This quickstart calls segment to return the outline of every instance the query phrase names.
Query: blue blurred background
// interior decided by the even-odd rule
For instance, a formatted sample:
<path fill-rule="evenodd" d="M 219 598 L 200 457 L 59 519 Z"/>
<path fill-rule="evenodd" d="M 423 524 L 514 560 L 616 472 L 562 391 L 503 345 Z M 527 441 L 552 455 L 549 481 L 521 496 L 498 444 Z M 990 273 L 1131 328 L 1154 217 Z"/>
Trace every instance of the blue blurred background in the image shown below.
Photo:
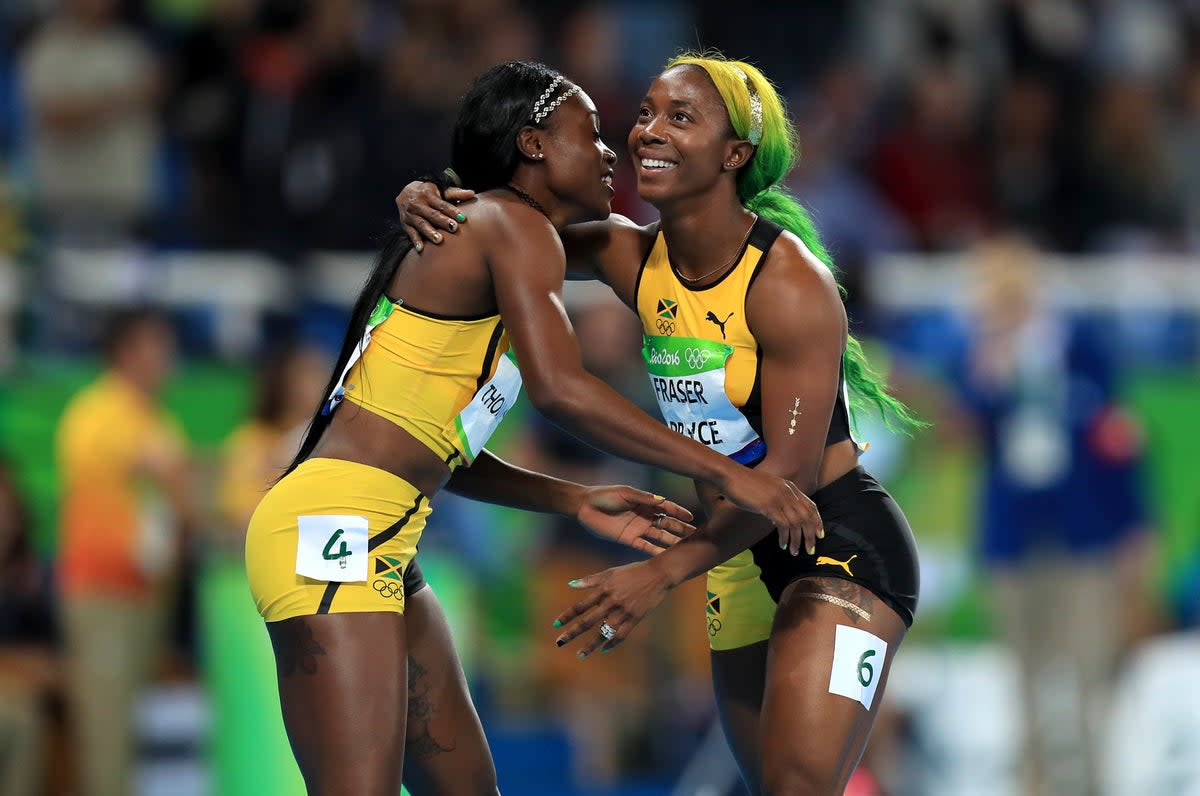
<path fill-rule="evenodd" d="M 604 139 L 620 153 L 615 209 L 643 222 L 653 216 L 636 195 L 623 145 L 645 85 L 672 53 L 709 46 L 760 65 L 784 93 L 801 136 L 802 158 L 788 185 L 811 210 L 841 271 L 854 328 L 902 397 L 934 425 L 910 441 L 859 418 L 871 448 L 864 460 L 906 507 L 923 555 L 921 609 L 892 675 L 884 713 L 848 794 L 1200 794 L 1200 696 L 1189 675 L 1200 670 L 1200 480 L 1194 460 L 1200 437 L 1200 6 L 1190 0 L 811 0 L 807 2 L 560 2 L 521 0 L 6 0 L 0 3 L 0 745 L 0 794 L 88 794 L 79 763 L 89 736 L 75 725 L 71 679 L 80 652 L 62 621 L 63 470 L 54 448 L 61 410 L 101 369 L 98 335 L 113 310 L 135 304 L 165 310 L 179 345 L 164 404 L 182 431 L 195 525 L 155 606 L 168 617 L 133 715 L 108 726 L 136 747 L 129 794 L 296 794 L 302 791 L 280 727 L 269 646 L 241 576 L 240 535 L 253 504 L 319 387 L 395 194 L 414 176 L 446 166 L 453 109 L 471 77 L 503 59 L 543 59 L 586 88 L 600 110 Z M 442 497 L 421 545 L 421 562 L 448 609 L 507 794 L 736 794 L 742 791 L 713 720 L 700 582 L 678 590 L 617 654 L 581 663 L 552 645 L 551 619 L 571 602 L 565 581 L 629 558 L 569 523 Z M 522 407 L 505 424 L 497 449 L 513 461 L 592 483 L 629 482 L 693 504 L 688 483 L 595 453 Z M 566 296 L 590 369 L 648 408 L 653 403 L 639 365 L 637 321 L 600 286 L 570 285 Z"/>

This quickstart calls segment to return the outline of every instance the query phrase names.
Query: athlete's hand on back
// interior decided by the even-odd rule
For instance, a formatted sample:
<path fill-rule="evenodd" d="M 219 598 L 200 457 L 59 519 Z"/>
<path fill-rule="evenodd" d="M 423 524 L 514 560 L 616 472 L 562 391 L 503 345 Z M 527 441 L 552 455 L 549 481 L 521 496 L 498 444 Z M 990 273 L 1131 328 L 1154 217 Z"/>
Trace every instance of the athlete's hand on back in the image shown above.
<path fill-rule="evenodd" d="M 696 528 L 688 523 L 693 516 L 686 508 L 664 498 L 627 486 L 599 486 L 586 489 L 575 513 L 576 519 L 592 533 L 652 555 L 657 554 L 693 532 Z"/>
<path fill-rule="evenodd" d="M 801 549 L 813 555 L 817 539 L 824 536 L 823 523 L 814 502 L 790 481 L 764 471 L 739 466 L 727 479 L 722 489 L 725 496 L 741 509 L 762 515 L 768 518 L 776 528 L 781 547 L 789 550 L 792 555 L 798 555 Z"/>
<path fill-rule="evenodd" d="M 436 185 L 432 182 L 414 181 L 405 186 L 395 198 L 401 225 L 416 249 L 420 251 L 423 244 L 422 239 L 439 244 L 445 239 L 439 229 L 452 233 L 457 232 L 458 224 L 466 221 L 466 215 L 455 205 L 475 199 L 475 192 L 468 189 L 449 187 L 443 195 L 439 193 Z"/>

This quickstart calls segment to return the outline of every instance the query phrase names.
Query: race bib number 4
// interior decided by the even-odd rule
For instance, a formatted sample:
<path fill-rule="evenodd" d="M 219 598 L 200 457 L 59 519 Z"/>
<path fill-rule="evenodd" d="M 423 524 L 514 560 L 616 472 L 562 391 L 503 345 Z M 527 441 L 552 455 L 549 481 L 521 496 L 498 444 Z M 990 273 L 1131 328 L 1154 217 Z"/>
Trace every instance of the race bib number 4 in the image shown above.
<path fill-rule="evenodd" d="M 887 643 L 873 634 L 854 627 L 838 625 L 836 629 L 835 645 L 829 692 L 859 701 L 867 710 L 871 709 L 886 657 Z"/>
<path fill-rule="evenodd" d="M 366 517 L 345 515 L 307 515 L 298 517 L 298 542 L 296 566 L 296 573 L 315 580 L 349 582 L 367 580 L 368 523 Z"/>

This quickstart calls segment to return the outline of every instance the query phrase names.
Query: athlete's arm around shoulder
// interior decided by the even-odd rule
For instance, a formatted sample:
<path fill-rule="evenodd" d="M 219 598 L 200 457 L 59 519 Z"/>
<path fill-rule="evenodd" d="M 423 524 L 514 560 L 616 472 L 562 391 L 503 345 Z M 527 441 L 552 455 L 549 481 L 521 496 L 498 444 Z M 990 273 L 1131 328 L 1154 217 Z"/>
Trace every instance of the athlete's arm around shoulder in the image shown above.
<path fill-rule="evenodd" d="M 597 279 L 608 284 L 627 305 L 633 306 L 637 275 L 641 265 L 654 241 L 658 224 L 640 226 L 625 216 L 615 213 L 602 220 L 569 225 L 561 234 L 567 262 L 567 279 Z"/>
<path fill-rule="evenodd" d="M 598 279 L 608 284 L 626 304 L 632 306 L 637 273 L 654 240 L 658 225 L 639 226 L 621 214 L 610 214 L 606 219 L 569 225 L 560 233 L 567 264 L 566 278 L 574 280 Z M 443 197 L 431 182 L 414 181 L 408 184 L 395 198 L 401 224 L 417 250 L 421 250 L 423 240 L 439 245 L 446 239 L 443 231 L 455 235 L 467 218 L 462 210 L 470 210 L 474 225 L 477 216 L 486 218 L 479 205 L 451 204 L 472 202 L 476 196 L 472 190 L 449 187 Z"/>

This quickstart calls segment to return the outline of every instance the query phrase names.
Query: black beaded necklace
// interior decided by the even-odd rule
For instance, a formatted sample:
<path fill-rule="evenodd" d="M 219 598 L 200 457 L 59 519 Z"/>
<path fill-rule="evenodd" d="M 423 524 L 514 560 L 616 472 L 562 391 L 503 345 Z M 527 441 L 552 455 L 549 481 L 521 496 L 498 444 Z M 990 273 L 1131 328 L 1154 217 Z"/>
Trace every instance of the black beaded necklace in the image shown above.
<path fill-rule="evenodd" d="M 541 204 L 520 187 L 512 183 L 508 183 L 505 187 L 519 199 L 526 204 L 539 212 L 549 219 L 550 215 Z"/>

